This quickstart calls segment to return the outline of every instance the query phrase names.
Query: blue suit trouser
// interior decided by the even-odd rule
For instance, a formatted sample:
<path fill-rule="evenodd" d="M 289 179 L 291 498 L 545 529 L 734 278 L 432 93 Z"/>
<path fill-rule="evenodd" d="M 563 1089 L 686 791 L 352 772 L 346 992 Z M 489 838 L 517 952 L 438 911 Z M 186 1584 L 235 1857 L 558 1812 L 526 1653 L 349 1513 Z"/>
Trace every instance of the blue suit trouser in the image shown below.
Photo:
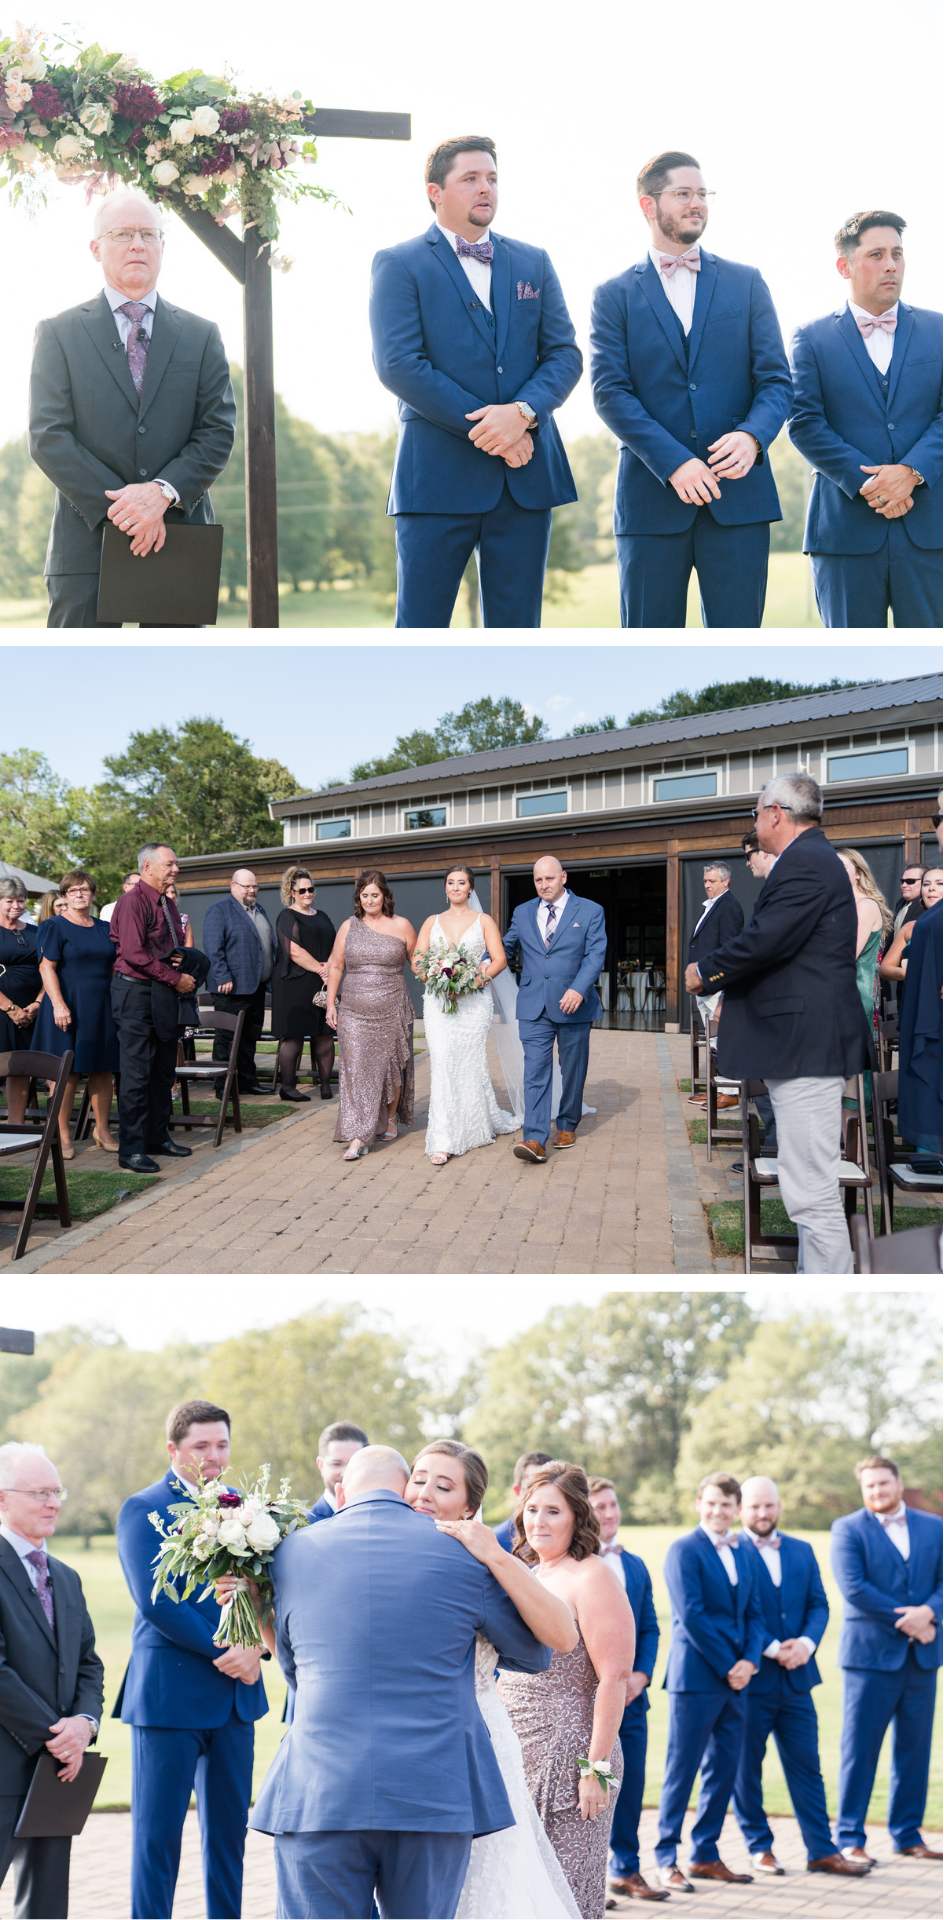
<path fill-rule="evenodd" d="M 182 1831 L 192 1789 L 197 1801 L 207 1915 L 213 1920 L 239 1920 L 242 1902 L 243 1859 L 252 1784 L 254 1726 L 239 1719 L 234 1709 L 227 1723 L 209 1730 L 132 1726 L 132 1920 L 170 1920 L 179 1866 Z"/>
<path fill-rule="evenodd" d="M 541 628 L 543 588 L 551 530 L 552 511 L 520 508 L 505 482 L 497 505 L 485 513 L 401 513 L 397 515 L 397 628 L 449 628 L 464 571 L 473 552 L 477 559 L 482 623 L 485 627 Z"/>
<path fill-rule="evenodd" d="M 745 1718 L 745 1696 L 730 1689 L 725 1694 L 673 1692 L 669 1694 L 669 1729 L 666 1761 L 658 1815 L 658 1838 L 654 1856 L 659 1867 L 674 1866 L 690 1795 L 699 1769 L 702 1776 L 695 1820 L 690 1836 L 692 1865 L 718 1861 L 717 1843 L 734 1787 L 741 1750 Z"/>
<path fill-rule="evenodd" d="M 877 553 L 858 555 L 812 553 L 811 558 L 817 606 L 825 628 L 886 628 L 889 609 L 895 628 L 940 628 L 944 622 L 944 595 L 942 591 L 942 550 L 918 548 L 909 537 L 902 520 L 888 522 L 886 538 Z"/>
<path fill-rule="evenodd" d="M 648 1736 L 647 1715 L 640 1711 L 621 1726 L 619 1736 L 623 1759 L 623 1776 L 617 1797 L 611 1825 L 609 1861 L 611 1874 L 620 1878 L 639 1871 L 639 1843 L 638 1830 L 644 1791 Z"/>
<path fill-rule="evenodd" d="M 383 1920 L 453 1920 L 469 1864 L 472 1834 L 401 1831 L 352 1830 L 276 1834 L 277 1920 L 370 1920 L 376 1888 L 377 1909 Z"/>
<path fill-rule="evenodd" d="M 519 1031 L 524 1051 L 524 1085 L 525 1107 L 522 1138 L 546 1145 L 550 1130 L 554 1047 L 556 1040 L 562 1078 L 562 1090 L 557 1119 L 559 1131 L 576 1131 L 582 1115 L 583 1095 L 589 1058 L 590 1022 L 569 1023 L 553 1021 L 544 1010 L 538 1019 L 519 1019 Z"/>
<path fill-rule="evenodd" d="M 703 627 L 760 628 L 766 599 L 770 530 L 767 521 L 728 527 L 718 525 L 707 506 L 700 506 L 690 527 L 682 532 L 660 535 L 616 536 L 620 584 L 621 628 L 684 628 L 686 624 L 688 587 L 693 567 L 698 576 Z"/>
<path fill-rule="evenodd" d="M 758 1695 L 747 1689 L 743 1744 L 733 1794 L 733 1809 L 748 1849 L 753 1854 L 773 1850 L 773 1834 L 763 1806 L 762 1767 L 769 1737 L 772 1733 L 809 1860 L 821 1860 L 834 1851 L 818 1748 L 818 1721 L 811 1694 L 793 1691 L 783 1670 L 778 1667 L 774 1689 Z"/>
<path fill-rule="evenodd" d="M 865 1846 L 865 1823 L 881 1747 L 886 1730 L 891 1725 L 891 1759 L 887 1826 L 898 1852 L 921 1843 L 920 1827 L 926 1804 L 937 1682 L 936 1670 L 919 1669 L 911 1647 L 905 1661 L 897 1672 L 843 1668 L 843 1711 L 838 1789 L 837 1846 Z"/>

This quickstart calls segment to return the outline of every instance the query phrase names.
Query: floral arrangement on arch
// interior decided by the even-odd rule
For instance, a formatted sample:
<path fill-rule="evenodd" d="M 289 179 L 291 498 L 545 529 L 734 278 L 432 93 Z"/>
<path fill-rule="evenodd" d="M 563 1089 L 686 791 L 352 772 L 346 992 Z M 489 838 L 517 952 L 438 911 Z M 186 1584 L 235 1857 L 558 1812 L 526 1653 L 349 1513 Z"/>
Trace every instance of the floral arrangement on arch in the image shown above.
<path fill-rule="evenodd" d="M 242 91 L 230 80 L 191 69 L 160 83 L 136 63 L 136 56 L 92 45 L 75 50 L 59 39 L 50 50 L 43 32 L 18 25 L 14 35 L 0 41 L 0 162 L 5 170 L 12 198 L 44 199 L 43 174 L 85 187 L 87 200 L 124 182 L 156 203 L 165 202 L 182 212 L 203 205 L 220 224 L 239 212 L 244 233 L 253 230 L 270 250 L 278 238 L 280 201 L 311 197 L 337 204 L 334 194 L 299 177 L 297 167 L 312 164 L 317 158 L 314 140 L 306 136 L 303 116 L 314 108 L 297 92 L 285 97 Z M 292 261 L 271 251 L 271 263 L 286 269 Z"/>

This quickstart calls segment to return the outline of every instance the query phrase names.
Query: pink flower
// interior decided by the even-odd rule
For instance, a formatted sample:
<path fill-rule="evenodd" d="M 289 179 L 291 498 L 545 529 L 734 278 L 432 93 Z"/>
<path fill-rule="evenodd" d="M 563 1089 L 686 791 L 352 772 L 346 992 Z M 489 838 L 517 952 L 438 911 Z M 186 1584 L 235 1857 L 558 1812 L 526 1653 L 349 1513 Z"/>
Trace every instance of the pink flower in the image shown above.
<path fill-rule="evenodd" d="M 8 72 L 5 84 L 5 90 L 8 103 L 14 113 L 19 111 L 28 104 L 32 97 L 32 88 L 23 81 L 19 69 L 11 68 Z"/>
<path fill-rule="evenodd" d="M 14 148 L 25 143 L 25 138 L 23 134 L 13 129 L 0 128 L 0 151 Z"/>

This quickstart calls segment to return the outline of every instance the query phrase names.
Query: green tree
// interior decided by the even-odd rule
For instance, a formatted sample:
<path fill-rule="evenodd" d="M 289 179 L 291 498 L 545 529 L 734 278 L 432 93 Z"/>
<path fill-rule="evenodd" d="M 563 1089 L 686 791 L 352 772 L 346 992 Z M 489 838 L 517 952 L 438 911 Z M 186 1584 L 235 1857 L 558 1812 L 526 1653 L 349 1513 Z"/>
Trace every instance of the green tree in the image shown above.
<path fill-rule="evenodd" d="M 640 710 L 629 715 L 625 723 L 627 727 L 786 699 L 853 686 L 869 685 L 873 682 L 831 680 L 825 683 L 801 683 L 754 676 L 739 681 L 714 683 L 693 694 L 684 688 L 664 698 L 656 708 Z"/>
<path fill-rule="evenodd" d="M 43 574 L 45 555 L 55 502 L 55 489 L 30 457 L 26 434 L 0 448 L 0 597 L 25 598 L 42 595 L 44 590 Z"/>
<path fill-rule="evenodd" d="M 617 441 L 608 432 L 584 436 L 567 444 L 566 451 L 578 494 L 578 500 L 553 509 L 552 542 L 559 529 L 567 532 L 578 554 L 580 567 L 614 562 L 615 546 L 612 528 L 614 495 L 619 453 Z"/>
<path fill-rule="evenodd" d="M 385 774 L 434 763 L 460 755 L 544 739 L 548 732 L 545 722 L 537 715 L 528 717 L 522 704 L 507 697 L 496 700 L 486 696 L 467 704 L 460 712 L 444 714 L 431 732 L 420 728 L 408 735 L 398 737 L 391 753 L 355 765 L 351 770 L 350 780 L 375 779 Z"/>
<path fill-rule="evenodd" d="M 76 1348 L 87 1350 L 95 1344 L 109 1345 L 117 1342 L 117 1336 L 104 1331 L 96 1333 L 77 1325 L 68 1325 L 37 1338 L 33 1355 L 0 1354 L 0 1442 L 22 1439 L 21 1425 L 23 1417 L 36 1402 L 41 1386 L 59 1360 Z"/>
<path fill-rule="evenodd" d="M 55 877 L 68 867 L 76 853 L 76 831 L 84 814 L 85 795 L 56 774 L 40 751 L 23 748 L 0 754 L 0 857 L 11 866 L 23 866 L 37 874 Z"/>
<path fill-rule="evenodd" d="M 800 452 L 791 444 L 784 429 L 769 448 L 768 456 L 776 485 L 783 517 L 770 525 L 770 551 L 775 552 L 802 552 L 809 484 L 810 469 Z"/>
<path fill-rule="evenodd" d="M 565 737 L 578 737 L 616 729 L 617 723 L 615 715 L 608 714 L 603 716 L 596 722 L 586 722 L 576 725 Z"/>

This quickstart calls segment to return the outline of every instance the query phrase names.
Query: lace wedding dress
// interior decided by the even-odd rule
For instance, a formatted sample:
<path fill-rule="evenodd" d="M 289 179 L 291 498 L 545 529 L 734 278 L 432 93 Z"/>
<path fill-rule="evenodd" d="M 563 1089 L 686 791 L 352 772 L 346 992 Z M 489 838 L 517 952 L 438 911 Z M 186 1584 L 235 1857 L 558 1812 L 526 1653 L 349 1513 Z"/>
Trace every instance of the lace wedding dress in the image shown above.
<path fill-rule="evenodd" d="M 492 1142 L 497 1135 L 515 1132 L 521 1120 L 499 1106 L 492 1087 L 487 1060 L 487 1044 L 493 1016 L 493 1000 L 488 990 L 462 996 L 454 1013 L 446 1014 L 433 995 L 424 994 L 423 1012 L 431 1069 L 431 1092 L 425 1150 L 429 1157 L 438 1152 L 459 1155 Z M 476 962 L 488 953 L 479 917 L 475 919 L 457 944 Z M 430 949 L 450 945 L 437 916 L 430 937 Z"/>
<path fill-rule="evenodd" d="M 475 1686 L 477 1703 L 488 1728 L 516 1825 L 473 1841 L 469 1867 L 457 1910 L 457 1920 L 565 1920 L 579 1920 L 579 1911 L 557 1858 L 546 1836 L 527 1786 L 519 1741 L 495 1685 L 496 1650 L 480 1635 L 476 1643 Z"/>

